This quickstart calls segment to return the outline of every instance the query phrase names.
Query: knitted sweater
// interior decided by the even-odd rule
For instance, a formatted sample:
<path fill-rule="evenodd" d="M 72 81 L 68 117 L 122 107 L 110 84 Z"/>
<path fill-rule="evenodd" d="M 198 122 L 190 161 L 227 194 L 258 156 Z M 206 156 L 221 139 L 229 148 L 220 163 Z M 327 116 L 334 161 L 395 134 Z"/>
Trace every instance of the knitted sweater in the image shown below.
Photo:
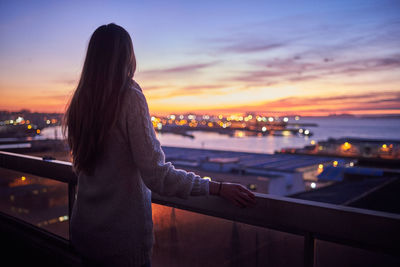
<path fill-rule="evenodd" d="M 153 227 L 151 205 L 151 191 L 166 196 L 174 196 L 186 199 L 190 196 L 209 194 L 209 181 L 193 173 L 177 169 L 169 162 L 165 162 L 165 156 L 157 139 L 150 117 L 146 99 L 137 83 L 133 82 L 124 98 L 121 115 L 116 126 L 110 129 L 110 138 L 104 153 L 98 158 L 93 176 L 88 176 L 82 173 L 78 173 L 78 184 L 76 198 L 72 213 L 70 225 L 71 237 L 71 244 L 82 256 L 105 266 L 140 266 L 150 259 L 153 242 Z"/>

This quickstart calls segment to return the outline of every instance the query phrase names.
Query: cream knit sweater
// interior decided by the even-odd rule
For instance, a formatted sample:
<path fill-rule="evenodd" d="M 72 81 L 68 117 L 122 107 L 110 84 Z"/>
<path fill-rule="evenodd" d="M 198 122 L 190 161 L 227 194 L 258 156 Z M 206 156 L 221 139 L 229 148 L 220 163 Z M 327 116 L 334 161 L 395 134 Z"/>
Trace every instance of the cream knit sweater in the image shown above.
<path fill-rule="evenodd" d="M 93 176 L 87 176 L 82 173 L 78 174 L 78 183 L 77 194 L 70 222 L 71 242 L 74 248 L 83 256 L 106 266 L 140 266 L 150 259 L 153 242 L 153 227 L 151 205 L 151 191 L 167 196 L 176 196 L 182 198 L 187 198 L 191 195 L 209 195 L 209 181 L 193 173 L 177 169 L 169 162 L 165 162 L 165 156 L 157 139 L 150 117 L 146 99 L 137 83 L 133 82 L 128 91 L 124 100 L 120 119 L 110 133 L 110 138 L 104 154 L 99 158 Z"/>

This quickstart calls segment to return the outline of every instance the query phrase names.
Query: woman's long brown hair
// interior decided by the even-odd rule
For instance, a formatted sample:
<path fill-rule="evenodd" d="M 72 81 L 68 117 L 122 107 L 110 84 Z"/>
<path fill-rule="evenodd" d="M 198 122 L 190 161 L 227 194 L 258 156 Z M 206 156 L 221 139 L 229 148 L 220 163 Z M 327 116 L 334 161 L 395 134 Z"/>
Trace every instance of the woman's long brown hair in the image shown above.
<path fill-rule="evenodd" d="M 98 158 L 104 151 L 108 137 L 108 132 L 115 124 L 119 117 L 122 98 L 132 80 L 136 67 L 136 62 L 131 39 L 128 32 L 114 23 L 101 26 L 95 30 L 90 39 L 84 64 L 78 85 L 69 103 L 63 119 L 62 130 L 70 148 L 73 161 L 73 168 L 76 173 L 83 172 L 88 175 L 92 175 L 94 170 L 95 164 Z"/>

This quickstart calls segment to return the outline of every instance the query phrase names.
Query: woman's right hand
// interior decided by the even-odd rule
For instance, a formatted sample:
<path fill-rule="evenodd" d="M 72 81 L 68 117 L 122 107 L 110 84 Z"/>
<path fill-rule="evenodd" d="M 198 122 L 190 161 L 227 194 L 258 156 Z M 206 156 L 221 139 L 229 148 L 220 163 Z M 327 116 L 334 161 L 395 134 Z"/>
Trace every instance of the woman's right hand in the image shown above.
<path fill-rule="evenodd" d="M 255 195 L 241 184 L 232 183 L 224 182 L 216 182 L 210 181 L 210 194 L 219 195 L 224 198 L 228 200 L 235 205 L 243 208 L 249 206 L 255 205 Z"/>

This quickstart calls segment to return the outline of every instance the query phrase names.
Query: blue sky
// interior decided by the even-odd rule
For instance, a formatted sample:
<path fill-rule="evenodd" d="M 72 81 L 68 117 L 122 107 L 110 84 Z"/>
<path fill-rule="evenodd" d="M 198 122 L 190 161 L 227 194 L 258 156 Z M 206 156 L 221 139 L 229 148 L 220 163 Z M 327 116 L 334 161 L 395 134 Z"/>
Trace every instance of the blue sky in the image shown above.
<path fill-rule="evenodd" d="M 62 111 L 78 80 L 84 58 L 86 47 L 91 34 L 99 25 L 114 22 L 129 30 L 133 40 L 138 64 L 136 79 L 143 87 L 151 108 L 154 112 L 193 111 L 207 110 L 233 112 L 259 111 L 264 112 L 288 113 L 300 110 L 305 113 L 318 114 L 337 112 L 364 113 L 400 113 L 400 1 L 363 1 L 0 1 L 0 109 L 12 109 L 29 108 L 33 110 Z M 346 101 L 337 102 L 337 96 L 348 97 Z M 320 105 L 314 104 L 317 97 Z"/>

